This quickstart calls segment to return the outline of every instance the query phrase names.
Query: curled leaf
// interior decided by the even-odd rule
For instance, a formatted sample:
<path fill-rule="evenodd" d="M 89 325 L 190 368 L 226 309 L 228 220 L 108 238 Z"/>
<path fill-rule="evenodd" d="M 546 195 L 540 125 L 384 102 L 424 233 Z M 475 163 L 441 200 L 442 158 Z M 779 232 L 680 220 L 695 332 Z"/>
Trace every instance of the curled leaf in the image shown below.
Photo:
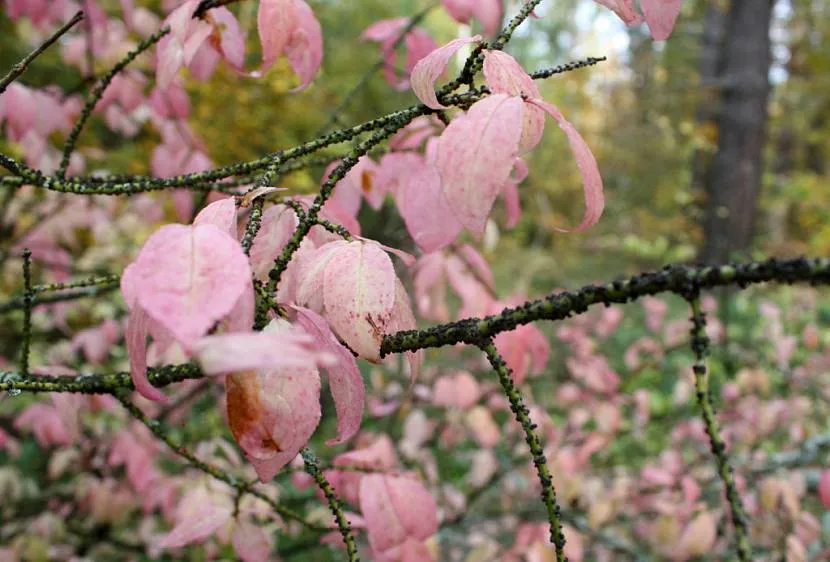
<path fill-rule="evenodd" d="M 444 71 L 451 57 L 463 46 L 472 43 L 481 41 L 481 36 L 477 35 L 472 37 L 456 39 L 433 51 L 421 59 L 414 67 L 411 74 L 412 89 L 421 102 L 433 109 L 440 109 L 446 107 L 438 101 L 435 89 L 435 82 Z"/>

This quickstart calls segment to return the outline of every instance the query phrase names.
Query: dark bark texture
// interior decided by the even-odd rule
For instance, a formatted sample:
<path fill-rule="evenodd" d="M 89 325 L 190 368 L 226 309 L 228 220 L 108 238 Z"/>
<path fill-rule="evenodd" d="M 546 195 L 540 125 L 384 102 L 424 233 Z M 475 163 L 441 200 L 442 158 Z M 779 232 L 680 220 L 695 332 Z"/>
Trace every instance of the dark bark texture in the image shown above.
<path fill-rule="evenodd" d="M 774 0 L 733 0 L 724 44 L 723 75 L 720 81 L 723 86 L 723 94 L 718 123 L 719 134 L 718 149 L 711 172 L 704 223 L 704 244 L 700 260 L 706 263 L 727 261 L 745 253 L 749 249 L 756 221 L 757 207 L 763 172 L 763 150 L 765 142 L 767 119 L 767 104 L 770 92 L 769 73 L 771 62 L 770 29 Z"/>

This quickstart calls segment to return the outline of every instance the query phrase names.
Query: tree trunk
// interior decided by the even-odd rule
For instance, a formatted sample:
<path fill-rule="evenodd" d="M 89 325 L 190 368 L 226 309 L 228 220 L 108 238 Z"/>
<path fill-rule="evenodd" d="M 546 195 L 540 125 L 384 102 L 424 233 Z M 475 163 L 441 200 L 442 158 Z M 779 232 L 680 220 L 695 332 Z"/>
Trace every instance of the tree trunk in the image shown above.
<path fill-rule="evenodd" d="M 708 140 L 716 140 L 717 121 L 721 96 L 719 80 L 723 73 L 723 46 L 728 18 L 727 3 L 714 0 L 706 3 L 699 62 L 700 96 L 695 116 L 697 129 Z M 693 192 L 707 192 L 710 182 L 710 175 L 714 151 L 703 148 L 696 148 L 693 153 L 691 167 L 691 185 Z"/>
<path fill-rule="evenodd" d="M 767 102 L 770 90 L 768 75 L 771 63 L 770 39 L 769 35 L 774 0 L 733 0 L 726 37 L 723 82 L 723 102 L 720 109 L 718 151 L 713 165 L 709 193 L 704 221 L 704 245 L 700 260 L 707 263 L 724 262 L 749 249 L 757 213 L 757 203 L 763 172 L 762 152 L 764 147 L 767 118 Z"/>

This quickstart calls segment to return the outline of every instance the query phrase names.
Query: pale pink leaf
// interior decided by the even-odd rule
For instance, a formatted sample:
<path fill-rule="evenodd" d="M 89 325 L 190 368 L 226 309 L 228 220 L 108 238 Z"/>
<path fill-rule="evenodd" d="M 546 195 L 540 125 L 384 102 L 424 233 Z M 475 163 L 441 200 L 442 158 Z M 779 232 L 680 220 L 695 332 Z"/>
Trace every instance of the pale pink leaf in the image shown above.
<path fill-rule="evenodd" d="M 411 303 L 408 294 L 400 281 L 396 276 L 395 281 L 395 297 L 394 306 L 388 321 L 384 327 L 386 333 L 394 333 L 398 331 L 413 330 L 417 328 L 416 320 L 412 311 Z M 410 381 L 413 385 L 419 375 L 423 361 L 424 350 L 413 351 L 406 353 L 410 369 Z"/>
<path fill-rule="evenodd" d="M 501 51 L 491 51 L 487 50 L 484 55 L 483 71 L 487 85 L 493 93 L 500 93 L 534 99 L 541 98 L 541 94 L 534 81 L 530 76 L 512 56 Z M 524 113 L 524 123 L 519 150 L 519 154 L 523 154 L 534 148 L 541 140 L 544 130 L 545 114 L 541 109 L 531 105 L 526 105 Z"/>
<path fill-rule="evenodd" d="M 397 199 L 399 211 L 412 238 L 422 251 L 429 253 L 436 251 L 454 242 L 463 227 L 450 208 L 443 193 L 440 174 L 434 166 L 422 161 L 419 165 L 403 178 Z"/>
<path fill-rule="evenodd" d="M 249 521 L 243 520 L 236 523 L 232 537 L 232 544 L 237 555 L 242 562 L 267 562 L 270 558 L 271 551 L 273 547 L 273 540 L 271 534 L 266 532 L 263 528 Z"/>
<path fill-rule="evenodd" d="M 612 10 L 629 26 L 631 26 L 641 22 L 642 18 L 634 6 L 634 0 L 593 0 L 596 2 Z"/>
<path fill-rule="evenodd" d="M 325 272 L 329 263 L 339 250 L 346 246 L 346 241 L 338 240 L 324 245 L 306 254 L 299 256 L 299 267 L 298 280 L 295 299 L 297 304 L 319 312 L 323 310 L 324 298 L 324 289 Z"/>
<path fill-rule="evenodd" d="M 409 539 L 423 541 L 437 532 L 438 527 L 437 506 L 431 495 L 418 480 L 404 476 L 393 476 L 378 474 L 366 474 L 360 481 L 360 508 L 366 523 L 370 545 L 377 554 L 381 555 L 404 544 Z"/>
<path fill-rule="evenodd" d="M 192 345 L 192 350 L 204 374 L 211 376 L 255 369 L 270 369 L 284 367 L 312 367 L 318 364 L 329 364 L 332 358 L 326 354 L 313 351 L 310 347 L 312 339 L 309 335 L 299 331 L 284 331 L 277 332 L 268 331 L 256 332 L 236 332 L 202 337 Z"/>
<path fill-rule="evenodd" d="M 137 306 L 130 312 L 125 331 L 125 341 L 130 363 L 130 370 L 131 378 L 136 389 L 141 395 L 150 400 L 164 400 L 166 397 L 162 391 L 152 386 L 147 376 L 147 361 L 146 357 L 147 351 L 146 340 L 148 333 L 148 324 L 150 319 L 141 307 Z"/>
<path fill-rule="evenodd" d="M 602 214 L 604 207 L 604 199 L 602 179 L 595 159 L 590 149 L 576 129 L 566 120 L 557 107 L 542 100 L 535 99 L 529 102 L 540 107 L 555 119 L 567 137 L 569 144 L 574 155 L 582 178 L 586 207 L 582 220 L 578 226 L 573 229 L 556 229 L 563 232 L 582 231 L 596 224 Z"/>
<path fill-rule="evenodd" d="M 482 25 L 485 35 L 491 36 L 495 34 L 499 29 L 503 18 L 504 12 L 503 0 L 477 0 L 473 2 L 473 15 L 477 18 Z"/>
<path fill-rule="evenodd" d="M 257 16 L 257 26 L 263 53 L 263 67 L 268 68 L 282 55 L 291 39 L 294 31 L 299 25 L 297 12 L 295 6 L 294 0 L 260 0 Z"/>
<path fill-rule="evenodd" d="M 250 260 L 255 278 L 262 281 L 267 280 L 269 271 L 274 267 L 274 262 L 282 251 L 298 225 L 298 220 L 293 210 L 283 205 L 276 205 L 270 207 L 263 213 L 260 228 L 255 237 L 250 250 Z"/>
<path fill-rule="evenodd" d="M 474 377 L 468 372 L 463 371 L 452 375 L 446 375 L 439 378 L 436 382 L 433 391 L 433 404 L 464 409 L 474 406 L 478 401 L 481 395 L 481 391 L 478 383 Z"/>
<path fill-rule="evenodd" d="M 236 206 L 234 198 L 230 197 L 215 201 L 200 211 L 193 222 L 194 227 L 201 224 L 211 224 L 226 232 L 235 239 L 237 237 L 236 212 Z"/>
<path fill-rule="evenodd" d="M 347 244 L 334 253 L 325 269 L 323 296 L 327 318 L 338 335 L 360 356 L 372 361 L 379 361 L 379 349 L 383 334 L 382 330 L 392 313 L 395 302 L 395 284 L 396 278 L 393 265 L 388 255 L 376 244 L 356 241 Z"/>
<path fill-rule="evenodd" d="M 253 282 L 249 282 L 246 286 L 245 290 L 234 307 L 222 322 L 227 332 L 246 332 L 250 330 L 254 322 L 255 312 L 255 296 Z"/>
<path fill-rule="evenodd" d="M 494 203 L 511 172 L 517 153 L 522 130 L 524 104 L 521 98 L 508 96 L 504 94 L 494 94 L 474 104 L 467 114 L 455 118 L 439 138 L 436 159 L 436 165 L 441 176 L 443 191 L 450 208 L 463 226 L 478 235 L 483 234 L 487 219 Z"/>
<path fill-rule="evenodd" d="M 203 541 L 210 537 L 223 525 L 229 520 L 232 514 L 232 510 L 223 507 L 214 506 L 210 509 L 194 513 L 192 517 L 183 518 L 159 543 L 158 547 L 165 549 L 179 548 L 189 544 Z"/>
<path fill-rule="evenodd" d="M 450 16 L 458 22 L 464 24 L 468 23 L 473 14 L 473 7 L 478 0 L 442 0 L 442 4 Z"/>
<path fill-rule="evenodd" d="M 377 21 L 366 28 L 361 34 L 360 38 L 363 40 L 382 42 L 390 37 L 396 38 L 398 33 L 407 25 L 408 19 L 403 17 L 387 19 Z"/>
<path fill-rule="evenodd" d="M 218 48 L 224 59 L 233 67 L 239 71 L 243 68 L 245 60 L 245 34 L 242 30 L 236 18 L 232 12 L 223 6 L 219 6 L 210 10 L 206 14 L 206 19 L 212 23 L 214 30 L 214 38 L 218 30 L 219 39 Z M 218 47 L 214 42 L 213 46 Z"/>
<path fill-rule="evenodd" d="M 641 0 L 641 7 L 652 36 L 655 41 L 664 41 L 670 36 L 682 6 L 682 0 Z"/>
<path fill-rule="evenodd" d="M 324 318 L 310 309 L 294 307 L 297 314 L 297 323 L 310 334 L 321 348 L 337 358 L 336 363 L 325 368 L 328 374 L 331 393 L 334 400 L 338 423 L 338 436 L 326 442 L 330 445 L 341 443 L 355 435 L 359 429 L 361 424 L 365 405 L 365 390 L 363 381 L 354 356 L 337 340 L 327 322 Z"/>
<path fill-rule="evenodd" d="M 463 46 L 472 43 L 481 41 L 481 36 L 477 35 L 472 37 L 456 39 L 433 51 L 421 59 L 414 67 L 411 74 L 412 89 L 421 102 L 433 109 L 440 109 L 446 107 L 438 101 L 435 89 L 435 82 L 444 71 L 451 57 Z"/>
<path fill-rule="evenodd" d="M 165 328 L 187 349 L 192 344 L 232 310 L 250 282 L 251 276 L 248 260 L 237 241 L 228 234 L 210 223 L 194 226 L 168 225 L 161 228 L 148 239 L 135 264 L 137 303 L 155 320 Z"/>
<path fill-rule="evenodd" d="M 285 53 L 292 68 L 300 79 L 300 86 L 291 91 L 299 91 L 307 87 L 319 71 L 322 62 L 323 50 L 323 43 L 321 27 L 312 10 L 304 0 L 294 0 L 295 11 L 298 28 L 293 31 L 291 38 L 285 49 Z"/>

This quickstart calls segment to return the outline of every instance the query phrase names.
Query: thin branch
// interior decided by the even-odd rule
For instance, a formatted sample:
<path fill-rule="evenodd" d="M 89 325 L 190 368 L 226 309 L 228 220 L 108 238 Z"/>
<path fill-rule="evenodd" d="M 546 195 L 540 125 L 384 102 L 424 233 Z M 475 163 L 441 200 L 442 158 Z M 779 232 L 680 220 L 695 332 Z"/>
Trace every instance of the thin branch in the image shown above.
<path fill-rule="evenodd" d="M 556 493 L 541 441 L 535 429 L 536 425 L 531 421 L 528 408 L 524 404 L 521 393 L 514 384 L 511 371 L 504 361 L 492 340 L 486 340 L 478 346 L 485 352 L 490 363 L 498 375 L 499 381 L 510 404 L 510 408 L 525 434 L 525 440 L 529 447 L 532 459 L 537 471 L 542 490 L 541 495 L 547 512 L 550 529 L 550 539 L 556 548 L 557 562 L 566 562 L 567 558 L 564 553 L 565 539 L 563 532 L 559 506 L 556 497 Z"/>
<path fill-rule="evenodd" d="M 695 356 L 694 370 L 697 401 L 715 460 L 719 476 L 725 489 L 735 533 L 738 559 L 742 562 L 749 562 L 752 558 L 752 549 L 749 540 L 749 526 L 746 511 L 737 489 L 733 470 L 729 460 L 712 403 L 708 372 L 705 361 L 709 346 L 709 339 L 705 331 L 705 317 L 700 307 L 700 301 L 696 294 L 691 294 L 689 300 L 692 312 L 691 346 Z"/>
<path fill-rule="evenodd" d="M 83 11 L 77 11 L 71 19 L 56 31 L 39 46 L 22 60 L 14 65 L 11 69 L 0 81 L 0 95 L 4 92 L 11 83 L 24 73 L 32 62 L 58 40 L 61 36 L 65 34 L 74 26 L 81 21 L 84 17 Z"/>
<path fill-rule="evenodd" d="M 31 322 L 31 317 L 33 297 L 33 293 L 31 281 L 31 252 L 27 247 L 23 253 L 23 268 L 24 290 L 23 300 L 24 306 L 23 333 L 21 348 L 20 367 L 23 376 L 29 376 L 29 362 L 31 338 L 32 327 Z"/>
<path fill-rule="evenodd" d="M 356 544 L 349 520 L 347 519 L 341 503 L 330 484 L 321 470 L 319 461 L 313 453 L 306 447 L 301 450 L 301 455 L 303 459 L 306 472 L 313 478 L 324 495 L 335 519 L 338 529 L 342 537 L 348 553 L 348 558 L 350 562 L 359 562 L 359 557 Z"/>
<path fill-rule="evenodd" d="M 60 165 L 55 176 L 60 179 L 65 178 L 71 155 L 75 148 L 78 138 L 95 107 L 114 78 L 119 73 L 142 53 L 154 45 L 170 32 L 170 27 L 164 27 L 141 42 L 111 69 L 98 83 L 88 96 L 85 104 L 78 119 L 75 123 L 64 144 Z"/>

